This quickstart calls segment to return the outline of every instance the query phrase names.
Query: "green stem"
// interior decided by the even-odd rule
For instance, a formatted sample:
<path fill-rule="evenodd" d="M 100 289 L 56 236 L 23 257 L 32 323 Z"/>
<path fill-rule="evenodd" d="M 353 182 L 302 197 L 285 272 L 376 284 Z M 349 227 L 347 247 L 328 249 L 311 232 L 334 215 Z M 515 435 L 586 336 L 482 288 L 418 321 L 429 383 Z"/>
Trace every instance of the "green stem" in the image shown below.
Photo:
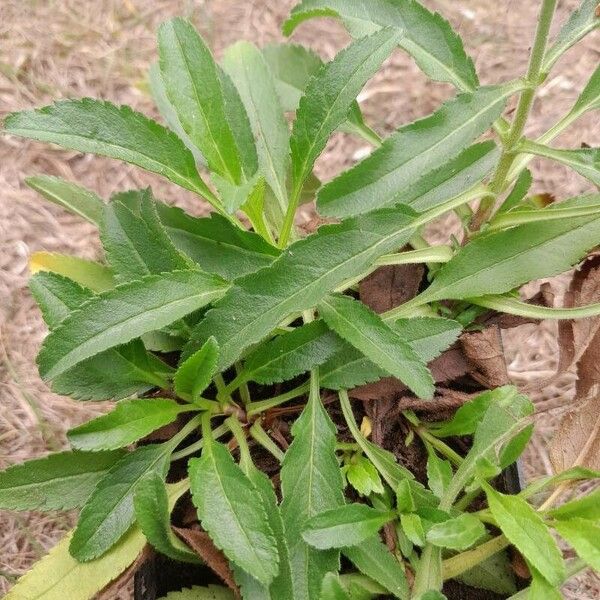
<path fill-rule="evenodd" d="M 238 419 L 232 415 L 225 420 L 225 423 L 232 433 L 239 446 L 240 454 L 240 466 L 247 475 L 253 464 L 247 440 L 246 435 Z"/>
<path fill-rule="evenodd" d="M 298 207 L 301 195 L 303 181 L 299 185 L 297 184 L 294 189 L 289 201 L 288 207 L 285 214 L 278 243 L 279 248 L 285 248 L 289 241 L 293 228 L 296 211 Z"/>
<path fill-rule="evenodd" d="M 171 461 L 176 461 L 196 453 L 203 448 L 204 444 L 204 439 L 201 439 L 178 452 L 174 452 L 171 456 Z M 212 431 L 212 435 L 213 439 L 217 439 L 221 437 L 230 430 L 226 424 L 221 424 Z"/>
<path fill-rule="evenodd" d="M 182 428 L 177 434 L 170 439 L 167 443 L 173 450 L 189 435 L 196 429 L 201 422 L 202 417 L 204 416 L 200 415 L 193 418 L 186 424 Z"/>
<path fill-rule="evenodd" d="M 384 255 L 375 260 L 374 265 L 378 266 L 389 265 L 415 264 L 431 262 L 442 263 L 448 262 L 453 257 L 452 249 L 448 246 L 442 245 L 398 253 Z"/>
<path fill-rule="evenodd" d="M 595 303 L 583 306 L 570 308 L 556 308 L 540 306 L 531 304 L 512 298 L 495 295 L 481 297 L 468 299 L 470 303 L 497 311 L 518 316 L 540 319 L 568 320 L 591 317 L 600 315 L 600 303 Z"/>
<path fill-rule="evenodd" d="M 370 127 L 364 123 L 358 124 L 352 123 L 351 128 L 355 132 L 366 141 L 370 143 L 375 146 L 380 146 L 382 143 L 382 138 Z"/>
<path fill-rule="evenodd" d="M 419 437 L 428 443 L 456 466 L 460 466 L 464 460 L 461 456 L 440 439 L 432 435 L 426 430 L 422 428 L 416 428 L 415 430 Z"/>
<path fill-rule="evenodd" d="M 281 463 L 284 458 L 284 452 L 275 444 L 271 438 L 263 428 L 258 420 L 250 427 L 250 434 L 254 440 L 269 452 Z"/>
<path fill-rule="evenodd" d="M 309 390 L 309 384 L 306 383 L 289 391 L 269 399 L 253 402 L 247 405 L 246 410 L 248 417 L 255 415 L 269 409 L 280 405 L 290 400 L 306 394 Z"/>
<path fill-rule="evenodd" d="M 459 554 L 443 561 L 442 566 L 443 579 L 445 580 L 454 578 L 468 570 L 507 547 L 511 544 L 504 534 L 490 540 L 471 550 Z"/>

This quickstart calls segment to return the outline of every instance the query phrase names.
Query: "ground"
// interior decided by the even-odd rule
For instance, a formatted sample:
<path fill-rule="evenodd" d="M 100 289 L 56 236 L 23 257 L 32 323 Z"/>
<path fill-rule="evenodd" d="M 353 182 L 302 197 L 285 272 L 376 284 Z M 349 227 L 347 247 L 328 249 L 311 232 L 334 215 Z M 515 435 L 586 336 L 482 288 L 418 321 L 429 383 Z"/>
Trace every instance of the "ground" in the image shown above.
<path fill-rule="evenodd" d="M 0 117 L 8 112 L 45 104 L 56 98 L 90 96 L 128 104 L 150 115 L 156 115 L 146 84 L 147 67 L 156 60 L 155 33 L 158 23 L 176 14 L 190 17 L 219 56 L 227 45 L 242 37 L 260 44 L 282 39 L 279 26 L 294 2 L 289 0 L 1 0 L 0 5 Z M 92 227 L 41 200 L 22 183 L 25 176 L 36 173 L 56 174 L 94 189 L 105 198 L 119 190 L 152 185 L 157 197 L 178 203 L 199 214 L 207 210 L 200 201 L 146 173 L 109 160 L 68 152 L 15 138 L 3 137 L 0 141 L 0 468 L 64 446 L 66 430 L 106 408 L 98 404 L 79 404 L 51 393 L 38 377 L 34 356 L 46 331 L 27 289 L 29 255 L 40 249 L 97 258 L 99 241 Z M 510 79 L 523 74 L 539 3 L 514 0 L 431 0 L 424 3 L 444 14 L 461 34 L 483 80 L 486 84 Z M 555 369 L 557 347 L 555 325 L 544 323 L 514 329 L 504 338 L 511 373 L 516 383 L 533 390 L 539 414 L 536 437 L 523 465 L 527 479 L 552 471 L 545 448 L 554 426 L 571 399 L 573 376 L 569 374 L 550 386 L 543 385 Z M 408 57 L 397 51 L 359 97 L 368 122 L 382 134 L 432 111 L 453 92 L 448 86 L 428 82 Z M 72 516 L 0 513 L 0 591 L 5 591 L 17 577 L 50 548 L 72 524 Z M 542 133 L 570 106 L 600 59 L 600 36 L 597 32 L 562 59 L 550 76 L 533 110 L 529 133 Z M 326 59 L 348 40 L 342 28 L 328 19 L 303 24 L 292 39 L 315 48 Z M 317 169 L 325 180 L 364 154 L 366 144 L 344 135 L 334 135 Z M 536 163 L 537 189 L 563 198 L 589 189 L 583 180 L 554 165 Z M 586 116 L 558 140 L 564 147 L 600 143 L 600 124 L 596 114 Z M 568 586 L 567 597 L 579 600 L 598 598 L 600 582 L 594 575 L 584 575 Z M 578 4 L 578 0 L 560 0 L 555 26 Z M 555 284 L 560 291 L 564 277 Z"/>

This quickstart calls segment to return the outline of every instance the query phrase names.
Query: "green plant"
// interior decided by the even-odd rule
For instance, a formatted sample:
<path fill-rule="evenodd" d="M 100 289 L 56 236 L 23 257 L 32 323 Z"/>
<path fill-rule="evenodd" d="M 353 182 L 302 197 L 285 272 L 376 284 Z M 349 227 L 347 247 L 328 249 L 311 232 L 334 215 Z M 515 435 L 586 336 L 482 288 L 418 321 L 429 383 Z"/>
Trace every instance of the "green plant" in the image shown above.
<path fill-rule="evenodd" d="M 517 598 L 554 598 L 565 579 L 588 565 L 600 570 L 600 504 L 597 491 L 557 507 L 556 502 L 574 481 L 597 479 L 595 386 L 591 371 L 598 321 L 597 264 L 590 252 L 600 241 L 600 196 L 595 193 L 542 207 L 528 192 L 533 179 L 526 165 L 534 155 L 565 164 L 600 185 L 600 149 L 553 149 L 548 142 L 585 112 L 600 109 L 600 68 L 567 114 L 535 142 L 522 135 L 536 93 L 559 56 L 600 23 L 597 0 L 584 0 L 550 46 L 547 42 L 556 0 L 543 0 L 528 70 L 521 80 L 482 87 L 460 40 L 444 19 L 411 0 L 303 0 L 283 27 L 288 34 L 302 21 L 317 16 L 340 17 L 356 39 L 327 64 L 300 46 L 235 44 L 219 66 L 191 25 L 180 18 L 164 24 L 159 30 L 159 64 L 150 71 L 152 91 L 169 129 L 128 108 L 88 99 L 62 101 L 46 108 L 9 115 L 4 122 L 7 133 L 119 159 L 160 174 L 207 200 L 215 213 L 198 219 L 156 200 L 149 189 L 117 193 L 107 204 L 90 191 L 52 176 L 32 176 L 27 183 L 46 197 L 99 226 L 107 264 L 43 253 L 33 256 L 31 288 L 50 330 L 39 354 L 39 371 L 56 392 L 81 400 L 119 399 L 112 411 L 68 432 L 71 450 L 11 467 L 0 475 L 0 507 L 12 510 L 81 510 L 77 527 L 10 591 L 7 598 L 90 599 L 136 561 L 146 543 L 177 561 L 208 564 L 230 588 L 211 585 L 167 596 L 180 598 L 360 599 L 381 596 L 420 600 L 443 598 L 442 583 L 451 579 Z M 443 404 L 430 363 L 447 352 L 462 332 L 482 333 L 497 314 L 563 319 L 563 367 L 579 364 L 578 405 L 555 442 L 557 473 L 512 495 L 496 490 L 497 476 L 521 456 L 533 429 L 533 405 L 511 385 L 470 387 L 452 417 L 434 411 Z M 365 124 L 355 97 L 397 45 L 408 51 L 428 77 L 453 84 L 459 93 L 431 116 L 401 128 L 383 141 Z M 403 392 L 399 410 L 388 415 L 407 436 L 401 445 L 425 452 L 427 486 L 401 464 L 375 431 L 382 418 L 366 415 L 358 425 L 348 392 L 391 376 Z M 427 264 L 426 286 L 419 279 L 407 301 L 382 312 L 365 305 L 362 286 L 379 267 Z M 362 136 L 376 147 L 369 157 L 323 186 L 312 169 L 331 134 L 338 129 Z M 525 283 L 566 271 L 583 262 L 573 281 L 572 304 L 560 309 L 520 300 L 516 291 Z M 423 227 L 452 210 L 462 219 L 463 244 L 430 246 L 422 236 Z M 303 238 L 293 226 L 298 206 L 314 197 L 319 214 L 338 220 Z M 517 592 L 505 549 L 511 544 L 523 555 L 532 578 L 528 591 Z M 189 502 L 188 490 L 205 534 L 171 526 L 174 505 Z M 578 554 L 566 562 L 550 531 L 556 531 Z M 519 100 L 511 122 L 502 116 L 512 96 Z M 492 128 L 494 141 L 476 141 Z M 285 115 L 296 112 L 290 131 Z"/>

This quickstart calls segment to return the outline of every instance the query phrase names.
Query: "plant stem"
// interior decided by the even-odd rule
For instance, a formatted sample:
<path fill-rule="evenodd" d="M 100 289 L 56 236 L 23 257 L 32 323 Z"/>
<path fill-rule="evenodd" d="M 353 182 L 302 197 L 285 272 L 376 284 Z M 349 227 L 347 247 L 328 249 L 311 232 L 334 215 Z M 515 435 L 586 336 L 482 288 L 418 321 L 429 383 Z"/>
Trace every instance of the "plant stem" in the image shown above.
<path fill-rule="evenodd" d="M 201 439 L 196 442 L 177 452 L 174 452 L 171 456 L 171 461 L 179 460 L 195 453 L 203 448 L 204 444 L 204 439 Z M 213 439 L 217 439 L 221 437 L 230 430 L 227 425 L 221 424 L 212 431 L 212 435 Z"/>
<path fill-rule="evenodd" d="M 281 463 L 284 458 L 284 453 L 273 441 L 267 433 L 262 427 L 258 420 L 250 427 L 250 433 L 254 440 L 269 452 Z"/>
<path fill-rule="evenodd" d="M 516 148 L 523 134 L 525 126 L 531 110 L 537 89 L 542 82 L 541 73 L 543 58 L 545 53 L 550 27 L 558 0 L 542 0 L 541 8 L 526 76 L 526 80 L 529 85 L 522 91 L 517 106 L 514 119 L 506 136 L 503 140 L 503 150 L 496 170 L 490 184 L 490 190 L 496 194 L 502 193 L 506 185 L 507 176 L 517 155 Z M 471 229 L 476 232 L 494 211 L 494 199 L 482 199 L 479 207 L 473 218 Z"/>
<path fill-rule="evenodd" d="M 257 414 L 266 410 L 280 405 L 290 400 L 298 397 L 308 392 L 310 384 L 306 383 L 289 391 L 269 399 L 253 402 L 252 402 L 246 406 L 248 417 Z"/>
<path fill-rule="evenodd" d="M 378 266 L 391 265 L 415 264 L 430 262 L 442 263 L 447 262 L 452 258 L 452 249 L 448 246 L 437 246 L 391 254 L 383 255 L 374 261 L 374 265 Z"/>
<path fill-rule="evenodd" d="M 443 561 L 442 566 L 443 580 L 451 579 L 461 574 L 510 545 L 509 541 L 503 534 L 490 540 L 471 550 L 459 554 Z"/>
<path fill-rule="evenodd" d="M 238 444 L 240 455 L 240 466 L 246 475 L 253 464 L 249 448 L 246 437 L 246 434 L 236 417 L 232 415 L 225 420 L 225 423 L 229 428 Z"/>
<path fill-rule="evenodd" d="M 414 429 L 421 439 L 427 442 L 441 454 L 449 460 L 456 466 L 460 466 L 463 462 L 464 459 L 444 442 L 440 439 L 432 435 L 426 430 L 420 427 Z"/>

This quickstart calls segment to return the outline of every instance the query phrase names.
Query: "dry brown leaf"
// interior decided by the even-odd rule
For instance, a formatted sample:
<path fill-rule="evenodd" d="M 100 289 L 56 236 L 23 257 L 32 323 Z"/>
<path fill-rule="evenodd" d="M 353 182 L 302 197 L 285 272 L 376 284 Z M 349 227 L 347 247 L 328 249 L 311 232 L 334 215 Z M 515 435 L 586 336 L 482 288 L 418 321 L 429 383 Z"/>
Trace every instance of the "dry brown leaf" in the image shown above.
<path fill-rule="evenodd" d="M 360 282 L 359 287 L 360 300 L 377 313 L 382 313 L 411 299 L 417 294 L 424 275 L 424 265 L 408 264 L 406 265 L 392 265 L 380 267 Z"/>
<path fill-rule="evenodd" d="M 473 378 L 485 388 L 498 387 L 509 383 L 509 379 L 500 334 L 500 330 L 496 325 L 477 332 L 468 332 L 461 335 L 460 343 L 468 360 L 472 367 L 471 374 Z"/>
<path fill-rule="evenodd" d="M 239 597 L 239 590 L 236 584 L 228 561 L 224 554 L 215 545 L 206 532 L 197 529 L 181 528 L 173 527 L 176 533 L 211 569 Z"/>

